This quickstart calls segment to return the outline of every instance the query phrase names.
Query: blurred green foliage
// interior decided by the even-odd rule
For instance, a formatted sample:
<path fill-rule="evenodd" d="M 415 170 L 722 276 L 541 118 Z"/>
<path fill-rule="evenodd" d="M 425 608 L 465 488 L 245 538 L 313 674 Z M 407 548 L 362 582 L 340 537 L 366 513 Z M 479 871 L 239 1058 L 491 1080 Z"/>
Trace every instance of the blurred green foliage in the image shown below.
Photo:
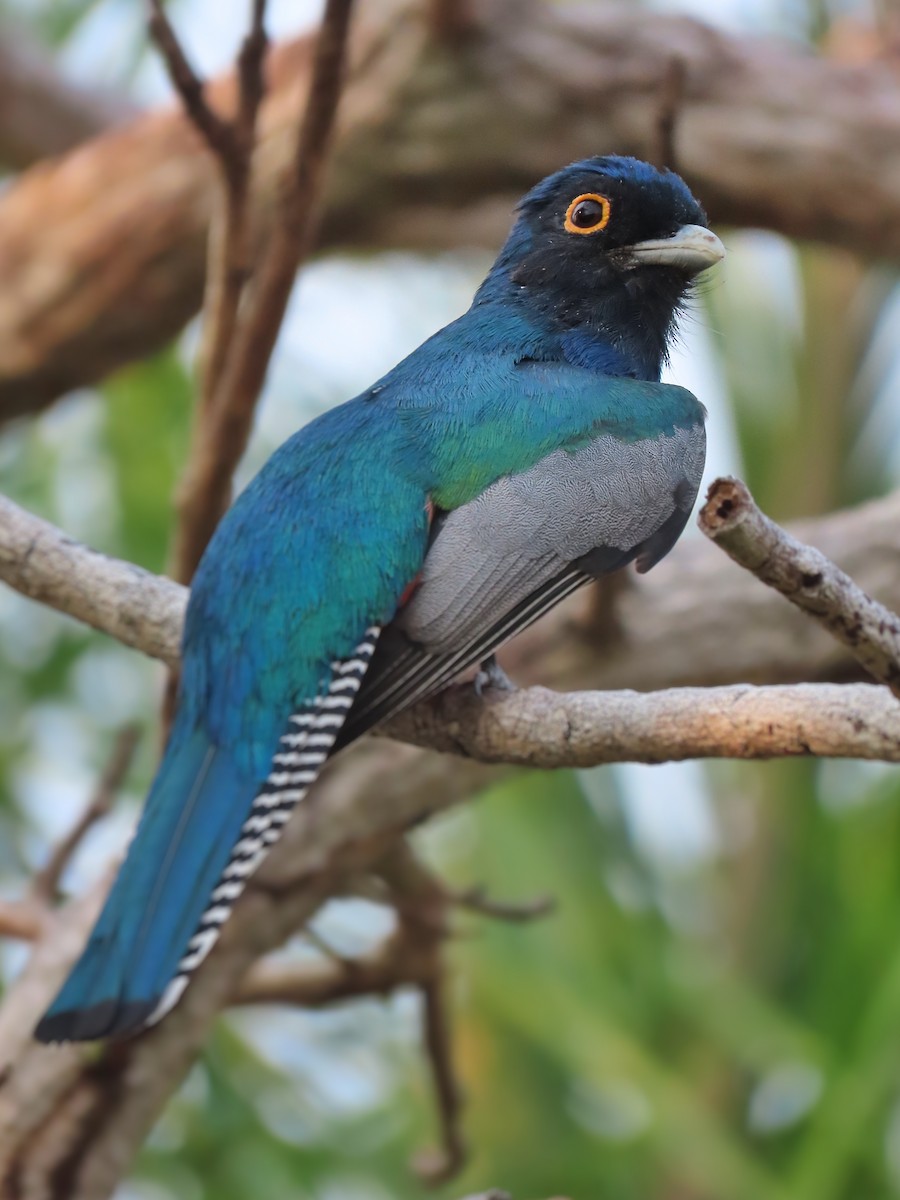
<path fill-rule="evenodd" d="M 641 788 L 654 804 L 655 836 L 636 819 L 635 776 L 619 771 L 521 776 L 419 834 L 420 848 L 442 873 L 460 886 L 480 882 L 505 899 L 553 893 L 557 912 L 531 925 L 510 925 L 462 915 L 450 954 L 456 1057 L 467 1097 L 466 1132 L 473 1156 L 464 1176 L 439 1193 L 449 1198 L 497 1185 L 522 1200 L 564 1195 L 576 1200 L 883 1200 L 900 1195 L 900 787 L 896 770 L 859 763 L 711 764 L 688 774 L 647 767 Z M 411 1155 L 434 1138 L 432 1098 L 418 1043 L 418 1003 L 412 995 L 323 1013 L 243 1012 L 222 1019 L 209 1047 L 155 1130 L 122 1196 L 152 1200 L 413 1200 L 426 1194 L 407 1167 Z M 744 474 L 763 506 L 780 518 L 825 512 L 897 486 L 900 415 L 892 391 L 898 311 L 893 275 L 834 252 L 734 234 L 727 272 L 697 302 L 703 348 L 716 360 Z M 152 771 L 160 675 L 155 667 L 100 637 L 3 591 L 0 595 L 0 890 L 12 896 L 84 804 L 122 720 L 137 716 L 147 729 L 122 815 L 87 840 L 65 882 L 78 889 L 119 843 Z M 162 570 L 172 529 L 172 496 L 189 437 L 192 379 L 175 350 L 0 433 L 0 490 L 104 550 Z M 358 948 L 377 933 L 379 915 L 361 903 L 327 910 L 317 927 L 341 949 Z M 69 1 L 32 6 L 34 25 L 49 42 L 61 42 L 96 5 Z M 0 956 L 5 981 L 22 965 L 22 948 L 10 946 Z M 684 843 L 684 824 L 691 813 L 705 821 L 706 837 Z M 816 28 L 831 10 L 819 3 L 806 11 Z"/>

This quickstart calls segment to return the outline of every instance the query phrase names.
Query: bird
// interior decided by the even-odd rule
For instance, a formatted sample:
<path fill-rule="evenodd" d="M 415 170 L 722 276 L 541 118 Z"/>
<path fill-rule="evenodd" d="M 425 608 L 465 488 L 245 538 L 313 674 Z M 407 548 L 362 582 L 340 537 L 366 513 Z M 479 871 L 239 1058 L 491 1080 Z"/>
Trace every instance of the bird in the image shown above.
<path fill-rule="evenodd" d="M 683 530 L 696 498 L 705 459 L 705 408 L 688 390 L 659 380 L 696 278 L 725 255 L 704 211 L 680 176 L 628 156 L 584 158 L 544 178 L 519 202 L 511 231 L 467 312 L 434 335 L 360 395 L 316 417 L 277 449 L 229 509 L 211 539 L 195 575 L 185 621 L 180 692 L 172 729 L 134 838 L 85 949 L 34 1034 L 43 1042 L 127 1037 L 155 1024 L 177 1004 L 259 865 L 330 756 L 386 718 L 440 691 L 462 673 L 484 662 L 490 680 L 494 650 L 578 587 L 631 564 L 646 572 L 669 551 Z"/>

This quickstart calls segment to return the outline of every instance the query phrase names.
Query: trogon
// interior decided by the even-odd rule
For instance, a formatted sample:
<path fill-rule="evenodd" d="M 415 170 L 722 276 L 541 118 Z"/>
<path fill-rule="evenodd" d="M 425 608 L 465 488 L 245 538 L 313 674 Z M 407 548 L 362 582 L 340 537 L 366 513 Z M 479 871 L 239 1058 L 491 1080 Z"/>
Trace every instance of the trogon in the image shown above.
<path fill-rule="evenodd" d="M 698 489 L 705 453 L 704 408 L 687 390 L 659 382 L 677 320 L 696 277 L 725 253 L 699 205 L 678 175 L 630 158 L 607 156 L 576 162 L 543 180 L 521 200 L 513 228 L 469 309 L 355 398 L 315 419 L 276 450 L 221 522 L 198 568 L 186 614 L 180 697 L 171 735 L 131 847 L 83 954 L 35 1034 L 44 1041 L 134 1034 L 172 1009 L 213 945 L 247 883 L 330 755 L 385 718 L 435 693 L 579 586 L 632 563 L 645 572 L 670 550 L 686 523 Z"/>

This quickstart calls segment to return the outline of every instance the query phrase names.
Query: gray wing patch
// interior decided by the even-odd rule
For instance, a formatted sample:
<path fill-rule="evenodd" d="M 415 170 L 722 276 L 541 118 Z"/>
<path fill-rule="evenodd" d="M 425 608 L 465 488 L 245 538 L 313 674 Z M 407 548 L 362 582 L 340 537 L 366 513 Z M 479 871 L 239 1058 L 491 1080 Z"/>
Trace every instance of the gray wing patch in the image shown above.
<path fill-rule="evenodd" d="M 636 559 L 639 570 L 647 570 L 671 548 L 686 523 L 698 489 L 705 451 L 704 430 L 699 426 L 655 439 L 626 444 L 607 436 L 576 452 L 554 452 L 528 472 L 500 480 L 472 503 L 441 516 L 423 567 L 420 587 L 382 636 L 356 702 L 337 738 L 336 749 L 350 742 L 375 724 L 441 689 L 593 577 L 617 570 Z"/>
<path fill-rule="evenodd" d="M 443 653 L 477 639 L 478 631 L 518 605 L 576 563 L 586 575 L 600 575 L 637 558 L 639 570 L 647 570 L 671 548 L 686 523 L 698 489 L 705 456 L 705 434 L 702 424 L 651 439 L 627 443 L 605 434 L 577 452 L 555 451 L 527 472 L 499 480 L 470 503 L 448 514 L 426 557 L 418 590 L 395 622 L 410 639 L 432 653 Z"/>

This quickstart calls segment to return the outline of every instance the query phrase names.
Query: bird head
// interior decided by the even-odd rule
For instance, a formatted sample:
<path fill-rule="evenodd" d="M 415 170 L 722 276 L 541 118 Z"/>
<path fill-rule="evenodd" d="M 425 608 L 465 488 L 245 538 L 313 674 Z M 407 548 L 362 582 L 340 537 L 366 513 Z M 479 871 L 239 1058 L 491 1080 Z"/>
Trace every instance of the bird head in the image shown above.
<path fill-rule="evenodd" d="M 579 330 L 615 346 L 633 366 L 627 372 L 657 378 L 676 316 L 689 293 L 695 276 L 725 257 L 721 241 L 707 226 L 706 215 L 680 176 L 628 157 L 606 156 L 586 159 L 566 167 L 541 181 L 519 203 L 517 220 L 485 286 L 486 297 L 499 288 L 507 297 L 516 296 L 555 330 Z"/>

